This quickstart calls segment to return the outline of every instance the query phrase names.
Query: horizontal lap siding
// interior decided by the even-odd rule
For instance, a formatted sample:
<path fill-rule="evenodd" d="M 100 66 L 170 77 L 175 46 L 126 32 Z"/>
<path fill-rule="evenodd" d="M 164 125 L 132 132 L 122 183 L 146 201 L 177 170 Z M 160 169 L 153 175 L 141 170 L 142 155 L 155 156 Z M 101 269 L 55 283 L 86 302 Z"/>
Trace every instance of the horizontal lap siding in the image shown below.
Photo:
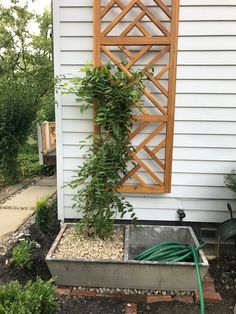
<path fill-rule="evenodd" d="M 224 176 L 236 166 L 236 35 L 236 5 L 235 0 L 181 0 L 177 71 L 177 84 L 173 162 L 172 194 L 150 195 L 126 195 L 135 207 L 140 219 L 173 220 L 178 219 L 176 211 L 179 207 L 186 210 L 187 215 L 186 219 L 192 221 L 221 221 L 227 218 L 226 202 L 234 196 L 224 185 Z M 54 29 L 56 74 L 68 76 L 77 75 L 80 67 L 87 61 L 92 59 L 93 38 L 92 27 L 92 0 L 54 0 Z M 58 136 L 59 167 L 58 172 L 60 187 L 69 182 L 74 177 L 76 168 L 83 163 L 82 157 L 88 147 L 80 148 L 80 143 L 93 131 L 92 108 L 86 113 L 82 115 L 73 95 L 58 95 L 58 112 L 57 116 Z M 79 217 L 72 207 L 72 198 L 74 191 L 67 188 L 60 190 L 59 215 L 61 219 Z M 131 14 L 123 21 L 124 25 L 133 18 Z M 106 15 L 106 23 L 112 19 L 112 15 Z M 142 0 L 147 4 L 152 5 L 152 0 Z M 165 75 L 161 83 L 166 84 Z M 163 14 L 162 22 L 166 20 Z M 145 21 L 148 28 L 149 22 Z"/>

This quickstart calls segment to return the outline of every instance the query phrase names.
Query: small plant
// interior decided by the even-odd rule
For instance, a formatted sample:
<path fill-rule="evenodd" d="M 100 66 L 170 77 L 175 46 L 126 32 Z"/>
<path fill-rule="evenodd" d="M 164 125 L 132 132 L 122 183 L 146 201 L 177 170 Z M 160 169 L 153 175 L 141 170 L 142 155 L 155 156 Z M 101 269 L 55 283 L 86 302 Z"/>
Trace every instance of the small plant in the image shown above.
<path fill-rule="evenodd" d="M 25 153 L 19 153 L 18 158 L 18 168 L 19 173 L 22 178 L 28 178 L 40 175 L 41 166 L 38 161 L 38 154 L 32 153 L 27 153 L 29 152 Z"/>
<path fill-rule="evenodd" d="M 35 282 L 29 281 L 23 288 L 18 281 L 14 281 L 7 285 L 1 286 L 0 284 L 0 313 L 13 314 L 17 313 L 18 314 L 52 314 L 57 312 L 58 305 L 55 299 L 54 294 L 55 289 L 53 285 L 53 278 L 45 282 L 41 279 L 37 278 Z"/>
<path fill-rule="evenodd" d="M 21 270 L 26 268 L 27 269 L 31 269 L 32 263 L 33 262 L 32 257 L 32 251 L 35 247 L 35 243 L 34 241 L 22 240 L 18 245 L 13 248 L 12 253 L 12 257 L 11 261 L 13 262 L 17 269 Z"/>
<path fill-rule="evenodd" d="M 94 143 L 83 157 L 84 161 L 84 165 L 80 167 L 77 173 L 77 178 L 69 184 L 72 188 L 76 188 L 80 186 L 78 193 L 74 196 L 75 206 L 83 215 L 80 225 L 80 229 L 89 236 L 97 236 L 101 238 L 111 237 L 114 229 L 114 218 L 118 212 L 122 218 L 129 211 L 133 224 L 137 224 L 137 218 L 134 212 L 133 206 L 120 195 L 119 191 L 122 177 L 128 173 L 127 166 L 127 162 L 132 160 L 131 154 L 134 149 L 131 144 L 129 136 L 132 125 L 132 111 L 134 107 L 141 108 L 140 101 L 144 91 L 144 87 L 142 83 L 143 73 L 139 71 L 133 73 L 129 76 L 119 69 L 115 70 L 110 64 L 106 64 L 100 67 L 94 67 L 90 65 L 86 65 L 83 70 L 86 75 L 82 78 L 76 78 L 72 81 L 74 86 L 68 90 L 76 94 L 77 100 L 81 101 L 81 112 L 87 110 L 89 106 L 95 105 L 96 111 L 95 122 L 100 129 L 100 134 L 94 137 Z"/>
<path fill-rule="evenodd" d="M 52 223 L 52 214 L 50 208 L 49 196 L 46 196 L 46 197 L 42 199 L 37 201 L 36 206 L 36 210 L 35 223 L 39 230 L 46 234 L 50 232 Z"/>
<path fill-rule="evenodd" d="M 48 165 L 50 166 L 45 165 L 41 165 L 39 164 L 39 160 L 38 153 L 33 152 L 29 152 L 26 150 L 21 150 L 23 151 L 19 153 L 17 163 L 18 161 L 18 172 L 21 178 L 32 178 L 32 177 L 44 175 L 49 176 L 54 174 L 54 166 Z"/>
<path fill-rule="evenodd" d="M 236 174 L 235 170 L 232 170 L 231 174 L 227 175 L 225 178 L 225 185 L 231 190 L 236 193 Z"/>

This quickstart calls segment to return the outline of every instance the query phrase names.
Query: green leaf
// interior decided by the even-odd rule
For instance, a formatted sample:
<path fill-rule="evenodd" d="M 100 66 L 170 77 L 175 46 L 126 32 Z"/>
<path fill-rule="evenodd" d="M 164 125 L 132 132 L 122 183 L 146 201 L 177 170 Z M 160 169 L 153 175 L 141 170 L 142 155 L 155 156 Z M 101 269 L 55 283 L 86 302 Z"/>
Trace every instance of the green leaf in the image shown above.
<path fill-rule="evenodd" d="M 143 74 L 141 71 L 136 71 L 129 77 L 119 69 L 116 69 L 108 63 L 98 67 L 94 67 L 90 64 L 86 64 L 83 69 L 84 77 L 79 80 L 72 80 L 73 87 L 71 87 L 77 98 L 86 103 L 80 108 L 87 109 L 89 104 L 94 104 L 96 108 L 95 122 L 101 127 L 101 133 L 94 137 L 94 142 L 83 157 L 84 163 L 77 171 L 77 178 L 69 184 L 75 188 L 78 188 L 77 197 L 74 198 L 75 202 L 75 206 L 83 215 L 80 231 L 84 232 L 90 236 L 98 236 L 102 238 L 111 237 L 114 226 L 112 218 L 117 211 L 122 218 L 129 212 L 134 223 L 136 223 L 136 218 L 133 206 L 122 197 L 117 189 L 121 186 L 120 179 L 127 174 L 127 162 L 131 160 L 130 152 L 135 150 L 129 141 L 129 131 L 132 125 L 131 119 L 132 115 L 132 111 L 137 105 L 141 108 L 141 99 L 144 89 L 142 82 Z M 79 186 L 84 183 L 83 187 Z"/>

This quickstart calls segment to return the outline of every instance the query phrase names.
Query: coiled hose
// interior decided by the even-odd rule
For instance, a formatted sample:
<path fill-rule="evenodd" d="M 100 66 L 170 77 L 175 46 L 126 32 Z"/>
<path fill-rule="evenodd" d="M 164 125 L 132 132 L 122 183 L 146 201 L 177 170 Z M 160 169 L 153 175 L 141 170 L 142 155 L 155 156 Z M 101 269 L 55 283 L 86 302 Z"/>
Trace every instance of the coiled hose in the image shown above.
<path fill-rule="evenodd" d="M 156 245 L 146 250 L 134 258 L 135 260 L 146 261 L 154 261 L 173 262 L 171 263 L 180 262 L 190 262 L 194 261 L 197 275 L 199 288 L 200 298 L 200 314 L 204 314 L 204 299 L 203 294 L 202 283 L 198 261 L 197 252 L 204 247 L 205 243 L 201 243 L 198 247 L 188 244 L 184 244 L 176 242 L 170 241 L 172 242 L 163 242 Z"/>

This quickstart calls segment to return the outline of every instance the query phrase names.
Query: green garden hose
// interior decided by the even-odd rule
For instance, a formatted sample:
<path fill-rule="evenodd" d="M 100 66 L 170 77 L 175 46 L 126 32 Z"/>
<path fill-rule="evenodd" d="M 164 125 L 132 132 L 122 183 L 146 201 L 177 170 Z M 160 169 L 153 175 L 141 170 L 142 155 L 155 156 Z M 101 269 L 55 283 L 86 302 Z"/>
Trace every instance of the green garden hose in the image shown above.
<path fill-rule="evenodd" d="M 198 260 L 195 247 L 191 245 L 191 249 L 193 256 L 195 264 L 197 275 L 199 288 L 200 298 L 200 313 L 203 314 L 204 314 L 204 300 L 203 293 L 202 282 L 201 277 L 200 270 L 198 262 Z"/>
<path fill-rule="evenodd" d="M 204 247 L 205 243 L 201 243 L 198 247 L 192 245 L 179 243 L 172 241 L 170 242 L 163 242 L 156 245 L 146 250 L 134 258 L 135 260 L 146 261 L 173 262 L 171 263 L 180 262 L 189 262 L 194 261 L 197 275 L 199 288 L 200 298 L 200 314 L 204 314 L 204 299 L 203 295 L 202 282 L 201 278 L 199 265 L 198 263 L 197 252 Z"/>

